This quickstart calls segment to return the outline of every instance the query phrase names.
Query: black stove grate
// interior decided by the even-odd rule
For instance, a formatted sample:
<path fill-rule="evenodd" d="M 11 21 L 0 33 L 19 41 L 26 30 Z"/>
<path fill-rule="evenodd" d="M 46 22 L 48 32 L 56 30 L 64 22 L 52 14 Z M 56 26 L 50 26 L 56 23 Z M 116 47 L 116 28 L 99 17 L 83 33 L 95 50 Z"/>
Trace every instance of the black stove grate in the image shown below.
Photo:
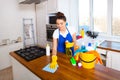
<path fill-rule="evenodd" d="M 27 48 L 26 48 L 15 51 L 15 53 L 22 57 L 23 58 L 28 61 L 30 61 L 40 57 L 46 54 L 46 49 L 38 47 L 39 46 L 32 46 Z"/>

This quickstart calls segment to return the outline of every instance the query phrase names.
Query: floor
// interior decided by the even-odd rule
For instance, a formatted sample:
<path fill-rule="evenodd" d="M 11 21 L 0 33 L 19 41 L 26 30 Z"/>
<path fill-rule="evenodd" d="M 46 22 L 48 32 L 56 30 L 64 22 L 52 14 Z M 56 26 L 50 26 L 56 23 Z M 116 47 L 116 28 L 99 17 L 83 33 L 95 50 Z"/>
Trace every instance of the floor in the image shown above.
<path fill-rule="evenodd" d="M 12 75 L 13 77 L 12 71 L 12 67 L 8 67 L 8 68 L 1 70 L 0 71 L 0 80 L 13 80 L 13 79 Z"/>

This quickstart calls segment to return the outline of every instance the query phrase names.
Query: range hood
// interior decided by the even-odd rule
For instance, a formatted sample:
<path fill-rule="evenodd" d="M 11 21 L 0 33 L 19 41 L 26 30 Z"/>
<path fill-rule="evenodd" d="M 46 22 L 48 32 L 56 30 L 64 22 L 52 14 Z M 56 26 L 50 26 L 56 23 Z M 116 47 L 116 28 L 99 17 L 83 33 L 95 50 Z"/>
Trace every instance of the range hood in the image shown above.
<path fill-rule="evenodd" d="M 40 2 L 47 1 L 45 0 L 19 0 L 19 3 L 22 4 L 33 4 L 31 3 L 39 4 Z"/>

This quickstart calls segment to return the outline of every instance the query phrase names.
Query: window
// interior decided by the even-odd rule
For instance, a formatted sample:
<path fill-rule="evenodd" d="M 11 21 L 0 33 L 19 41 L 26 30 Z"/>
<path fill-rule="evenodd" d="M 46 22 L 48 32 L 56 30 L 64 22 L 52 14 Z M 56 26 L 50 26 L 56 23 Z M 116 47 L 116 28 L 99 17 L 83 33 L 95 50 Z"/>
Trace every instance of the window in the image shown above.
<path fill-rule="evenodd" d="M 113 37 L 116 37 L 117 39 L 119 38 L 120 40 L 120 9 L 119 11 L 120 7 L 120 0 L 79 0 L 79 27 L 86 25 L 89 26 L 89 29 L 92 30 L 102 33 L 101 35 Z"/>
<path fill-rule="evenodd" d="M 112 24 L 112 35 L 116 36 L 120 36 L 120 0 L 113 0 L 113 11 Z"/>
<path fill-rule="evenodd" d="M 79 29 L 81 29 L 81 28 L 90 26 L 90 18 L 89 11 L 90 13 L 89 6 L 89 0 L 79 0 Z M 86 29 L 87 29 L 87 28 L 86 27 Z"/>
<path fill-rule="evenodd" d="M 94 31 L 96 31 L 106 33 L 107 31 L 107 0 L 93 0 L 93 15 L 94 23 L 93 21 L 94 25 Z"/>

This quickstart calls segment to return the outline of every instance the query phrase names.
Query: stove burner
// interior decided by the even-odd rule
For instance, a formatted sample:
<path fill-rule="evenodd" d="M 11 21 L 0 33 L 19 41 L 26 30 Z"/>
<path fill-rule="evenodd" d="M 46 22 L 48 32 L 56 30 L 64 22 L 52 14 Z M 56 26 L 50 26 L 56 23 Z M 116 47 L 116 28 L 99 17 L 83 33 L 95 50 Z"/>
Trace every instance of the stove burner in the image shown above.
<path fill-rule="evenodd" d="M 30 46 L 32 47 L 21 49 L 14 52 L 23 58 L 28 61 L 30 61 L 37 58 L 42 56 L 46 54 L 46 50 L 37 46 Z"/>

